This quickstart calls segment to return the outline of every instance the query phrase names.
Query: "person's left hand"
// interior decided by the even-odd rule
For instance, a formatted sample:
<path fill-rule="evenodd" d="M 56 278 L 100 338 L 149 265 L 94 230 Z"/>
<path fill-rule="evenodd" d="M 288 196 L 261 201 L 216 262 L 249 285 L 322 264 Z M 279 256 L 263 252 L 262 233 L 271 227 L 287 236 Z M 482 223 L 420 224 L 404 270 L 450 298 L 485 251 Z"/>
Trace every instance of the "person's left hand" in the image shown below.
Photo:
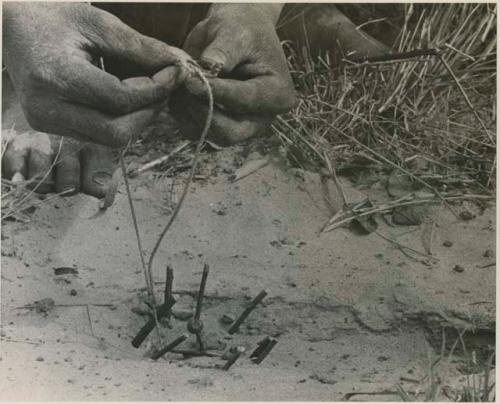
<path fill-rule="evenodd" d="M 275 23 L 280 10 L 279 5 L 249 4 L 216 4 L 211 7 L 208 17 L 196 25 L 185 41 L 184 50 L 200 63 L 202 67 L 212 71 L 220 70 L 219 77 L 207 79 L 211 85 L 216 106 L 209 138 L 222 145 L 232 144 L 259 134 L 266 130 L 276 115 L 288 111 L 295 105 L 296 99 L 292 82 L 284 54 L 275 30 Z M 199 138 L 207 111 L 207 91 L 201 80 L 192 75 L 171 99 L 170 104 L 172 111 L 181 124 L 181 130 L 186 137 Z"/>

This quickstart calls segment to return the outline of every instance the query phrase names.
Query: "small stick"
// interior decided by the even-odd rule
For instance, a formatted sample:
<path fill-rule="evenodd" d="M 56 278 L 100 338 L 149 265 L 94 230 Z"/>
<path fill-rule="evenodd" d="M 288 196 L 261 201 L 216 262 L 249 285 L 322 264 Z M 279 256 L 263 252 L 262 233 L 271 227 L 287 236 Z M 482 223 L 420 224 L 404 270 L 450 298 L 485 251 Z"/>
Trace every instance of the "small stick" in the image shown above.
<path fill-rule="evenodd" d="M 154 361 L 158 359 L 186 340 L 189 336 L 186 334 L 184 334 L 179 337 L 170 343 L 168 344 L 163 348 L 153 353 L 151 357 Z"/>
<path fill-rule="evenodd" d="M 259 356 L 262 352 L 266 346 L 271 340 L 271 337 L 267 336 L 267 337 L 259 342 L 258 343 L 258 347 L 254 350 L 250 356 L 250 358 L 255 358 Z"/>
<path fill-rule="evenodd" d="M 256 307 L 264 298 L 267 294 L 266 290 L 262 290 L 253 300 L 249 305 L 235 321 L 228 331 L 230 333 L 228 334 L 233 334 L 238 330 L 240 326 L 243 322 Z"/>
<path fill-rule="evenodd" d="M 496 265 L 496 262 L 493 262 L 488 264 L 476 266 L 476 268 L 484 269 L 485 268 L 491 267 Z"/>
<path fill-rule="evenodd" d="M 170 352 L 178 354 L 181 354 L 185 356 L 199 356 L 216 357 L 220 357 L 223 355 L 222 354 L 214 352 L 206 351 L 186 350 L 176 350 L 172 349 Z"/>
<path fill-rule="evenodd" d="M 156 316 L 149 319 L 147 323 L 143 326 L 139 332 L 132 341 L 132 345 L 136 348 L 138 348 L 158 323 L 158 320 L 165 316 L 169 312 L 171 308 L 175 303 L 175 299 L 172 298 L 171 300 L 165 302 L 155 310 Z M 158 334 L 160 331 L 157 326 Z"/>
<path fill-rule="evenodd" d="M 271 351 L 276 345 L 278 341 L 277 339 L 273 338 L 269 338 L 268 342 L 266 342 L 263 346 L 258 353 L 258 355 L 252 359 L 253 363 L 258 364 L 260 364 L 268 355 Z"/>
<path fill-rule="evenodd" d="M 134 178 L 144 172 L 152 169 L 168 161 L 174 155 L 180 152 L 190 144 L 190 141 L 186 141 L 177 147 L 173 149 L 170 153 L 154 160 L 139 167 L 134 169 L 130 170 L 127 174 L 129 178 Z"/>
<path fill-rule="evenodd" d="M 382 62 L 399 60 L 403 60 L 426 56 L 436 56 L 440 52 L 436 49 L 431 48 L 429 49 L 417 49 L 410 51 L 399 53 L 388 54 L 377 56 L 371 57 L 367 57 L 348 59 L 343 59 L 346 61 L 351 63 L 360 64 L 366 64 L 378 62 Z"/>
<path fill-rule="evenodd" d="M 343 207 L 345 209 L 349 209 L 349 206 L 343 189 L 337 177 L 335 168 L 333 167 L 329 158 L 328 157 L 326 151 L 324 154 L 324 159 L 331 177 L 332 178 L 339 193 L 342 199 Z"/>
<path fill-rule="evenodd" d="M 205 264 L 203 269 L 202 278 L 199 290 L 196 297 L 197 297 L 195 312 L 194 316 L 189 321 L 187 327 L 189 332 L 196 335 L 197 342 L 202 352 L 206 349 L 202 333 L 203 327 L 203 323 L 200 319 L 201 315 L 202 305 L 207 280 L 209 271 L 209 267 L 208 264 Z"/>
<path fill-rule="evenodd" d="M 202 278 L 200 285 L 199 291 L 197 295 L 197 301 L 195 313 L 194 318 L 195 320 L 199 320 L 201 315 L 202 303 L 206 286 L 207 279 L 209 272 L 209 265 L 205 264 L 203 269 Z"/>
<path fill-rule="evenodd" d="M 232 355 L 227 361 L 222 368 L 222 369 L 226 371 L 230 369 L 230 368 L 237 360 L 241 355 L 241 354 L 245 352 L 245 349 L 242 347 L 237 347 L 234 353 L 232 353 Z"/>
<path fill-rule="evenodd" d="M 90 305 L 86 304 L 86 310 L 88 318 L 89 325 L 91 333 L 91 335 L 95 337 L 93 330 L 92 322 L 90 314 L 89 306 Z"/>
<path fill-rule="evenodd" d="M 164 302 L 169 302 L 172 298 L 172 289 L 174 276 L 173 272 L 173 268 L 167 265 L 166 272 L 166 278 L 164 296 Z M 171 310 L 169 310 L 166 316 L 166 317 L 169 321 L 171 317 Z"/>

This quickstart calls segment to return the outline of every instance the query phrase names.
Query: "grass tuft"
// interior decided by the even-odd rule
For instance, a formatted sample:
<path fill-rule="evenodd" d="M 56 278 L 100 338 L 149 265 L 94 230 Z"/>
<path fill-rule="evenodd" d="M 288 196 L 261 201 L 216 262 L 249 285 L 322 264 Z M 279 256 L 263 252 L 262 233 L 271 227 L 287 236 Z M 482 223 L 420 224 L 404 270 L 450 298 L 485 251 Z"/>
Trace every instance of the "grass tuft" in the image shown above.
<path fill-rule="evenodd" d="M 404 53 L 402 59 L 356 63 L 345 58 L 339 66 L 332 66 L 328 53 L 312 58 L 307 45 L 302 50 L 289 43 L 284 43 L 290 68 L 300 99 L 296 109 L 274 122 L 273 129 L 285 148 L 290 163 L 295 166 L 317 171 L 328 167 L 328 160 L 334 162 L 339 175 L 365 169 L 382 175 L 389 175 L 395 171 L 409 175 L 414 182 L 426 187 L 436 195 L 454 193 L 492 195 L 495 185 L 496 149 L 496 4 L 406 4 L 400 17 L 392 25 L 398 24 L 399 35 L 392 46 L 392 53 Z M 434 52 L 415 52 L 422 49 Z"/>

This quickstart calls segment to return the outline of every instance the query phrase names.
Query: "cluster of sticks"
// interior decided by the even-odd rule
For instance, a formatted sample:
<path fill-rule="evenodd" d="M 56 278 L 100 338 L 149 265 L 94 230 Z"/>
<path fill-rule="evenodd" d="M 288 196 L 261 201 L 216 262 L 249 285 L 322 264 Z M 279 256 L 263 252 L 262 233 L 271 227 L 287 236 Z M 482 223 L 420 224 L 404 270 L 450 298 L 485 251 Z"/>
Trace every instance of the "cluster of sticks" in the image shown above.
<path fill-rule="evenodd" d="M 199 290 L 196 296 L 196 304 L 194 314 L 189 320 L 187 326 L 188 333 L 195 335 L 198 347 L 198 350 L 175 350 L 175 348 L 188 339 L 189 334 L 183 334 L 154 352 L 151 356 L 152 360 L 157 360 L 162 357 L 168 352 L 181 354 L 186 357 L 198 356 L 221 357 L 227 360 L 222 369 L 227 371 L 245 351 L 245 348 L 240 346 L 233 347 L 227 352 L 223 354 L 217 352 L 209 351 L 203 332 L 204 325 L 201 319 L 202 306 L 209 270 L 209 266 L 205 264 L 203 270 Z M 172 291 L 174 275 L 173 269 L 167 265 L 166 274 L 166 280 L 164 292 L 164 303 L 156 307 L 156 319 L 152 316 L 133 339 L 132 344 L 135 348 L 139 348 L 144 341 L 157 325 L 159 320 L 165 318 L 170 321 L 172 313 L 172 308 L 176 302 Z M 237 332 L 244 321 L 265 297 L 268 293 L 263 290 L 256 296 L 232 324 L 228 330 L 229 335 Z M 260 364 L 271 351 L 277 343 L 277 339 L 271 337 L 267 337 L 260 342 L 255 350 L 250 356 L 254 363 Z"/>

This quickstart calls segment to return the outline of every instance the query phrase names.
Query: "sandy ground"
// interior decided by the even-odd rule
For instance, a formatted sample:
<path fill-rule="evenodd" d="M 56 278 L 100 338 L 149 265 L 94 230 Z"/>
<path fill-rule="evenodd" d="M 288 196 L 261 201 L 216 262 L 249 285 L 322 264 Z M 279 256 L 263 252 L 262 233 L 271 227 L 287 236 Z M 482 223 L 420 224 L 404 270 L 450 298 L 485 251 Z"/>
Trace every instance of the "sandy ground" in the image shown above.
<path fill-rule="evenodd" d="M 144 295 L 144 280 L 123 185 L 113 206 L 101 218 L 90 219 L 98 209 L 98 200 L 84 195 L 48 200 L 35 211 L 29 223 L 5 222 L 2 229 L 1 326 L 0 353 L 0 399 L 75 400 L 355 400 L 399 400 L 394 387 L 399 381 L 407 391 L 415 391 L 431 360 L 437 356 L 444 334 L 450 343 L 456 342 L 456 329 L 476 330 L 465 335 L 468 349 L 479 351 L 494 343 L 495 303 L 495 265 L 483 267 L 496 259 L 483 256 L 487 249 L 495 251 L 495 206 L 489 206 L 470 221 L 457 220 L 447 208 L 433 207 L 427 217 L 434 221 L 432 249 L 433 261 L 414 254 L 412 259 L 378 234 L 359 236 L 346 227 L 326 233 L 319 232 L 332 214 L 341 201 L 334 186 L 312 173 L 286 168 L 276 160 L 244 179 L 233 183 L 230 176 L 246 160 L 260 157 L 241 146 L 210 153 L 200 168 L 204 178 L 196 180 L 179 216 L 156 257 L 154 272 L 158 297 L 162 296 L 167 263 L 175 269 L 176 310 L 192 310 L 194 301 L 188 292 L 197 290 L 204 262 L 211 266 L 202 318 L 209 347 L 220 351 L 239 344 L 248 350 L 228 372 L 218 367 L 225 362 L 219 358 L 189 358 L 170 353 L 157 362 L 145 357 L 156 337 L 152 334 L 139 350 L 132 347 L 131 340 L 147 319 L 136 312 Z M 132 190 L 145 250 L 150 251 L 160 229 L 168 218 L 171 178 L 157 179 L 150 173 L 132 181 Z M 422 239 L 426 225 L 392 227 L 379 220 L 379 233 L 399 243 L 423 252 Z M 264 288 L 269 295 L 232 337 L 220 320 L 223 315 L 235 316 Z M 264 336 L 275 336 L 279 343 L 262 364 L 254 365 L 248 356 Z M 443 385 L 454 388 L 463 371 L 466 355 L 441 366 Z M 369 194 L 376 202 L 383 190 L 359 191 L 342 178 L 348 200 L 354 202 Z M 186 322 L 174 319 L 162 331 L 166 342 L 186 332 Z M 57 306 L 45 313 L 19 308 L 45 298 L 52 298 Z M 54 268 L 71 266 L 77 274 L 55 275 Z M 456 264 L 464 268 L 463 272 L 453 271 Z M 195 343 L 192 336 L 183 346 Z"/>

